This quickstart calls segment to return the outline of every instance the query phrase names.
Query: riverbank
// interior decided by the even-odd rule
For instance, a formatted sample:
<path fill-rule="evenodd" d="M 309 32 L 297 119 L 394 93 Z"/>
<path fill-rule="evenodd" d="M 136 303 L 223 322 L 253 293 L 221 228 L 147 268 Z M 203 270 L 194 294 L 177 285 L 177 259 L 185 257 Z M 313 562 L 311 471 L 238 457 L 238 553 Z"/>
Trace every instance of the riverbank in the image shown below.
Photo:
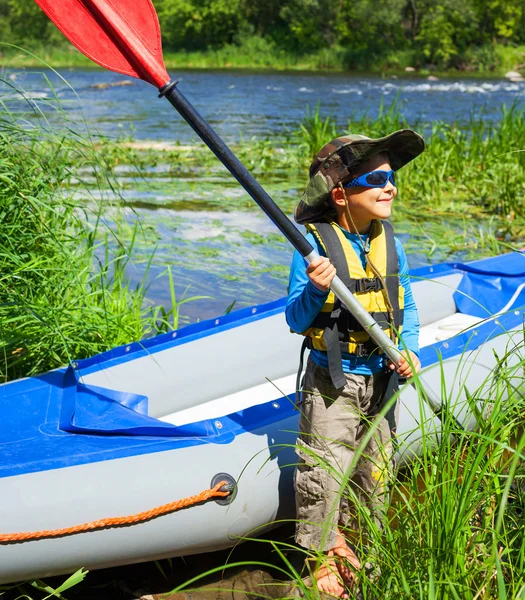
<path fill-rule="evenodd" d="M 241 46 L 230 44 L 216 50 L 192 51 L 163 51 L 167 70 L 201 69 L 270 71 L 322 72 L 333 73 L 370 74 L 378 76 L 430 76 L 442 78 L 500 78 L 510 71 L 525 73 L 525 46 L 510 47 L 501 45 L 494 45 L 484 51 L 493 58 L 488 63 L 474 59 L 463 61 L 461 69 L 439 70 L 407 52 L 392 52 L 387 59 L 357 63 L 349 58 L 348 50 L 341 47 L 323 49 L 316 52 L 299 54 L 279 49 L 258 38 L 251 38 Z M 71 45 L 54 47 L 44 46 L 34 48 L 30 51 L 3 44 L 0 53 L 0 69 L 23 68 L 37 68 L 48 65 L 55 69 L 78 68 L 99 68 Z"/>

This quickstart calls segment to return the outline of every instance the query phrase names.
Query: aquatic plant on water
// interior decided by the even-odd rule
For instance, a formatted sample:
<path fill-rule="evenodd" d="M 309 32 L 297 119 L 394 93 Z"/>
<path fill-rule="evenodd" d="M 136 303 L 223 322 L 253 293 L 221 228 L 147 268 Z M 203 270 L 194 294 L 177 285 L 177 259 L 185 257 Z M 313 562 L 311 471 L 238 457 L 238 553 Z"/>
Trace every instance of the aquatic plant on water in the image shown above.
<path fill-rule="evenodd" d="M 330 137 L 347 132 L 360 132 L 376 138 L 403 127 L 413 127 L 424 133 L 428 150 L 398 173 L 399 194 L 395 202 L 392 219 L 409 252 L 431 261 L 468 260 L 503 253 L 522 246 L 525 233 L 525 219 L 522 197 L 525 190 L 524 109 L 517 106 L 502 109 L 502 119 L 495 122 L 485 120 L 483 114 L 473 115 L 467 123 L 407 123 L 402 115 L 402 103 L 395 100 L 389 104 L 382 104 L 378 114 L 351 119 L 351 123 L 343 123 L 333 115 L 326 115 L 320 106 L 308 112 L 296 130 L 283 130 L 283 137 L 242 139 L 232 147 L 284 211 L 291 214 L 306 184 L 308 168 L 312 157 Z M 160 207 L 171 210 L 257 212 L 257 208 L 210 152 L 200 143 L 182 146 L 175 144 L 161 151 L 145 142 L 121 141 L 103 139 L 99 150 L 110 161 L 119 160 L 119 182 L 128 195 L 128 202 L 139 209 Z M 196 248 L 182 245 L 177 251 L 195 254 Z M 141 177 L 134 175 L 135 164 L 139 166 Z M 281 280 L 286 286 L 286 275 L 283 271 Z M 121 171 L 126 163 L 130 172 Z M 118 155 L 119 147 L 127 153 Z"/>
<path fill-rule="evenodd" d="M 320 148 L 335 135 L 359 133 L 373 137 L 381 137 L 397 129 L 411 127 L 423 133 L 427 151 L 398 173 L 399 195 L 397 207 L 407 212 L 417 210 L 420 219 L 422 206 L 429 213 L 468 214 L 478 217 L 496 216 L 513 231 L 523 231 L 525 214 L 522 199 L 525 188 L 525 108 L 516 103 L 510 107 L 502 106 L 500 119 L 494 121 L 485 119 L 482 111 L 472 112 L 467 122 L 407 122 L 402 113 L 403 103 L 395 98 L 390 104 L 381 103 L 378 114 L 352 117 L 344 123 L 336 114 L 325 114 L 321 106 L 307 110 L 305 117 L 295 130 L 283 130 L 283 138 L 252 138 L 233 145 L 235 152 L 270 190 L 280 184 L 276 199 L 285 210 L 290 211 L 296 203 L 297 196 L 283 193 L 285 189 L 296 189 L 298 196 L 306 184 L 309 164 Z M 190 146 L 168 148 L 160 151 L 143 144 L 140 150 L 133 150 L 133 142 L 122 140 L 122 147 L 129 146 L 126 161 L 142 165 L 142 173 L 154 185 L 155 179 L 166 174 L 150 172 L 151 165 L 166 164 L 172 168 L 173 183 L 178 185 L 177 174 L 182 171 L 185 177 L 195 175 L 202 179 L 223 177 L 225 186 L 231 180 L 226 170 L 218 167 L 215 157 L 200 143 Z M 217 200 L 217 206 L 246 210 L 254 205 L 230 200 L 221 196 Z M 101 151 L 110 156 L 115 148 L 115 142 L 105 139 Z M 280 185 L 284 180 L 288 188 Z"/>

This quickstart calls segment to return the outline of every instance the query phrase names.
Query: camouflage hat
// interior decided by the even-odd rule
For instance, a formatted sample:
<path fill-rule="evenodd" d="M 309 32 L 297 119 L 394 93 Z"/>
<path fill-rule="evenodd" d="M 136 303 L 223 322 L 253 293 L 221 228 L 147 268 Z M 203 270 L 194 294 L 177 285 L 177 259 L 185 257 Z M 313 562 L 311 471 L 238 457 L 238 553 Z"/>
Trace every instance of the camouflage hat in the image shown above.
<path fill-rule="evenodd" d="M 358 165 L 367 161 L 377 154 L 384 152 L 388 153 L 392 169 L 396 171 L 423 152 L 425 146 L 423 138 L 412 130 L 404 129 L 395 132 L 383 138 L 373 139 L 360 135 L 351 135 L 339 137 L 326 144 L 320 151 L 312 163 L 309 171 L 310 181 L 295 210 L 295 219 L 297 223 L 314 222 L 321 217 L 328 207 L 327 201 L 332 190 L 340 183 L 348 179 L 353 173 Z"/>

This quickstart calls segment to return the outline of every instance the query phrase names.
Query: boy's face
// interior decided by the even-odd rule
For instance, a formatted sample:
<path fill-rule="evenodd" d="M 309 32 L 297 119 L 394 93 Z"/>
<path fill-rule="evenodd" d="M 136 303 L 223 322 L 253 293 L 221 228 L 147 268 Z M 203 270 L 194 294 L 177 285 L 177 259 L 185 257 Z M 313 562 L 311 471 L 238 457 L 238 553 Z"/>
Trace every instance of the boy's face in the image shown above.
<path fill-rule="evenodd" d="M 377 188 L 355 187 L 345 189 L 348 205 L 353 218 L 358 220 L 367 219 L 371 220 L 376 219 L 385 219 L 390 218 L 393 200 L 397 194 L 397 189 L 389 180 L 384 188 Z M 391 167 L 389 161 L 388 155 L 382 153 L 362 164 L 354 176 L 357 177 L 368 172 L 376 170 L 390 171 Z"/>
<path fill-rule="evenodd" d="M 393 200 L 397 194 L 397 189 L 389 180 L 383 188 L 374 188 L 360 187 L 344 188 L 347 203 L 353 219 L 358 229 L 368 224 L 375 219 L 386 219 L 390 217 Z M 366 173 L 377 170 L 390 171 L 391 167 L 388 154 L 382 153 L 375 156 L 367 162 L 362 164 L 352 176 L 357 177 Z M 333 200 L 336 205 L 344 207 L 344 201 L 340 188 L 335 188 L 332 193 Z"/>

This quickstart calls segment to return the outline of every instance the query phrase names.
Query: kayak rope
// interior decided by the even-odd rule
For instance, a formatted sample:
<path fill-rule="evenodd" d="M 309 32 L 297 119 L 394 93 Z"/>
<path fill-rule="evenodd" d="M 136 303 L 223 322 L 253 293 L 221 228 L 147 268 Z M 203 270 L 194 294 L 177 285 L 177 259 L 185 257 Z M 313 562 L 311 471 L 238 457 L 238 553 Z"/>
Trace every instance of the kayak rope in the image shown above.
<path fill-rule="evenodd" d="M 203 491 L 198 494 L 163 505 L 150 510 L 127 516 L 102 519 L 70 527 L 52 530 L 46 530 L 31 532 L 0 534 L 0 544 L 30 541 L 46 538 L 55 538 L 107 528 L 139 524 L 193 505 L 199 504 L 213 498 L 226 497 L 232 493 L 231 485 L 226 481 L 221 481 L 212 488 Z"/>

